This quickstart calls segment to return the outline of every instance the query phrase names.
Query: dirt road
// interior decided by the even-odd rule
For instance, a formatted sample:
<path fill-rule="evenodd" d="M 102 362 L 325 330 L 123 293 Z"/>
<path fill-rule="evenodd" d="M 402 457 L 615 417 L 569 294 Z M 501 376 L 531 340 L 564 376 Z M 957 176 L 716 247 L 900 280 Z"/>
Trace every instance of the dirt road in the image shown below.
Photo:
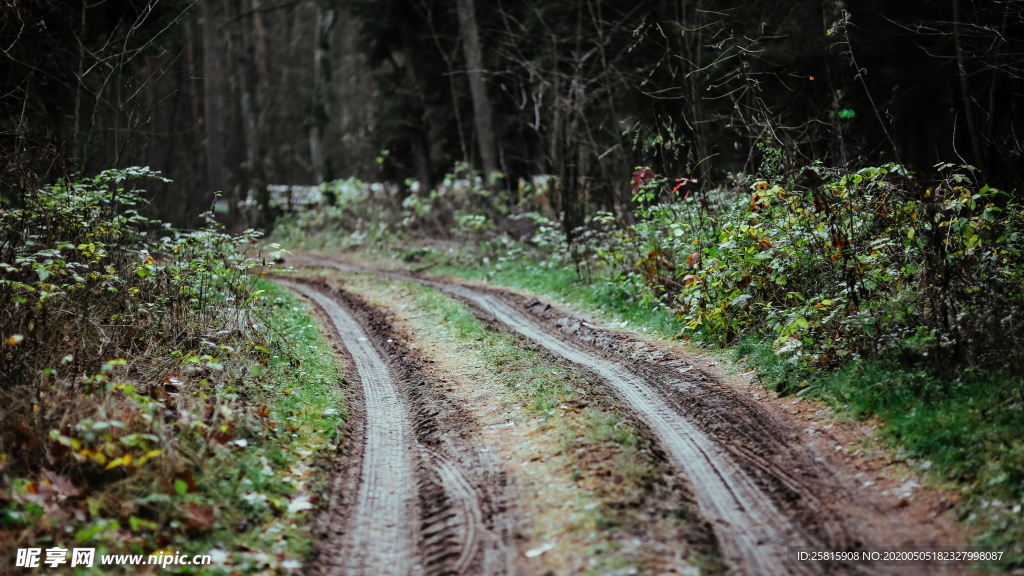
<path fill-rule="evenodd" d="M 819 540 L 808 534 L 778 509 L 753 478 L 729 456 L 726 451 L 687 419 L 680 416 L 654 387 L 622 365 L 553 335 L 541 325 L 496 297 L 453 285 L 430 283 L 435 287 L 470 301 L 494 316 L 499 322 L 555 353 L 592 371 L 601 378 L 655 430 L 663 446 L 683 469 L 693 485 L 703 514 L 717 526 L 720 545 L 727 558 L 751 574 L 811 573 L 807 570 L 785 566 L 786 546 L 819 544 Z"/>
<path fill-rule="evenodd" d="M 605 358 L 562 338 L 492 294 L 483 293 L 458 285 L 416 279 L 424 283 L 465 300 L 491 315 L 500 323 L 558 355 L 595 373 L 649 424 L 658 435 L 663 445 L 694 485 L 701 511 L 715 525 L 722 549 L 728 560 L 753 575 L 813 573 L 809 570 L 785 566 L 786 545 L 818 545 L 821 541 L 796 524 L 773 503 L 773 498 L 729 456 L 728 452 L 687 419 L 680 416 L 654 387 L 618 362 Z M 324 260 L 299 260 L 298 263 L 361 272 L 368 270 Z"/>
<path fill-rule="evenodd" d="M 712 523 L 723 557 L 742 574 L 756 575 L 822 573 L 820 568 L 786 565 L 786 546 L 815 545 L 848 548 L 867 543 L 916 542 L 929 544 L 928 523 L 900 523 L 898 513 L 870 503 L 851 490 L 850 483 L 841 482 L 823 458 L 816 458 L 799 439 L 799 434 L 732 389 L 717 383 L 714 376 L 667 354 L 653 352 L 645 344 L 558 313 L 549 306 L 507 293 L 324 260 L 294 257 L 291 263 L 355 272 L 372 273 L 421 282 L 466 302 L 478 314 L 594 374 L 603 384 L 653 430 L 662 447 L 691 483 L 702 515 Z M 855 567 L 834 567 L 830 573 L 868 573 Z"/>

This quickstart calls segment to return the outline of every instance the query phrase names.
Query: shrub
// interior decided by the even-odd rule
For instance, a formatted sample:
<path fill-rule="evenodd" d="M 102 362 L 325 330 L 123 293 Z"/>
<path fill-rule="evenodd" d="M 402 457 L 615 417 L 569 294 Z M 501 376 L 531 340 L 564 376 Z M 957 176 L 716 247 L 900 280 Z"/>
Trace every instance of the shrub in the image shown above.
<path fill-rule="evenodd" d="M 267 443 L 266 454 L 283 454 L 281 443 L 266 442 L 281 416 L 270 397 L 273 377 L 292 355 L 279 338 L 271 338 L 251 268 L 261 263 L 249 255 L 259 234 L 226 235 L 208 217 L 208 228 L 184 233 L 144 217 L 139 181 L 159 176 L 144 169 L 130 168 L 26 193 L 0 214 L 0 380 L 0 540 L 12 546 L 81 544 L 147 553 L 165 545 L 180 546 L 216 529 L 239 530 L 239 514 L 249 526 L 272 511 L 245 509 L 238 489 L 219 494 L 222 473 L 244 483 L 242 472 L 263 483 L 277 511 L 309 508 L 288 505 L 298 484 L 281 484 L 274 475 L 289 475 L 282 462 L 256 462 L 253 449 L 241 454 L 247 443 Z"/>
<path fill-rule="evenodd" d="M 932 363 L 942 368 L 993 362 L 1005 367 L 1020 362 L 1020 324 L 1013 317 L 1024 302 L 1022 247 L 1024 224 L 1020 206 L 999 190 L 974 184 L 968 171 L 952 171 L 936 182 L 924 182 L 895 164 L 840 174 L 817 163 L 788 179 L 757 179 L 745 193 L 741 188 L 714 194 L 710 203 L 686 202 L 653 203 L 656 190 L 666 182 L 655 180 L 637 192 L 639 200 L 650 199 L 636 212 L 644 221 L 629 229 L 630 242 L 641 248 L 636 272 L 625 271 L 620 278 L 625 286 L 630 275 L 642 274 L 654 297 L 673 306 L 686 324 L 682 335 L 703 334 L 729 343 L 746 334 L 771 334 L 777 353 L 795 365 L 836 365 L 849 358 L 892 356 Z"/>

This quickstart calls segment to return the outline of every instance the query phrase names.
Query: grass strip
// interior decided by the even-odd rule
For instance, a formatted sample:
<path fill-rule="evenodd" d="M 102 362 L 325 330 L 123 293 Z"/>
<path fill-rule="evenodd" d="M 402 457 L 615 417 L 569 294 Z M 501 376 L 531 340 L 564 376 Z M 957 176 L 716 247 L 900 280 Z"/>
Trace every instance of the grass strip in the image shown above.
<path fill-rule="evenodd" d="M 498 286 L 528 291 L 546 300 L 567 305 L 578 312 L 594 316 L 613 325 L 617 328 L 633 330 L 663 338 L 672 338 L 684 324 L 676 319 L 669 308 L 659 303 L 642 303 L 626 293 L 612 281 L 604 280 L 585 283 L 579 281 L 575 271 L 569 268 L 554 268 L 527 261 L 505 262 L 491 270 L 452 267 L 448 266 L 430 269 L 431 273 L 470 280 L 485 281 Z"/>

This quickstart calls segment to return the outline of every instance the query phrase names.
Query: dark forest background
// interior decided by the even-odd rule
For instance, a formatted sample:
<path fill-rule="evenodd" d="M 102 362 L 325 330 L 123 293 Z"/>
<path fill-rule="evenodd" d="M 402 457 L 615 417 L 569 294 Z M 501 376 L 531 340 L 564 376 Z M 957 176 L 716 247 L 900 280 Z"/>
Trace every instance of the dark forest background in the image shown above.
<path fill-rule="evenodd" d="M 676 2 L 603 0 L 474 2 L 470 0 L 131 0 L 7 1 L 0 8 L 2 150 L 4 195 L 82 173 L 133 165 L 148 166 L 171 179 L 148 190 L 157 216 L 190 227 L 221 190 L 237 223 L 237 204 L 251 190 L 264 199 L 267 184 L 310 184 L 352 176 L 368 181 L 415 179 L 429 188 L 461 161 L 487 174 L 502 172 L 492 186 L 515 194 L 518 182 L 539 174 L 558 175 L 566 224 L 574 224 L 595 209 L 629 213 L 631 172 L 641 164 L 669 177 L 697 177 L 701 189 L 725 184 L 730 173 L 753 171 L 762 161 L 762 144 L 781 151 L 782 169 L 798 168 L 818 158 L 828 166 L 854 168 L 896 160 L 927 174 L 938 161 L 977 166 L 982 180 L 1009 191 L 1018 188 L 1023 174 L 1024 1 L 850 1 L 681 0 Z"/>

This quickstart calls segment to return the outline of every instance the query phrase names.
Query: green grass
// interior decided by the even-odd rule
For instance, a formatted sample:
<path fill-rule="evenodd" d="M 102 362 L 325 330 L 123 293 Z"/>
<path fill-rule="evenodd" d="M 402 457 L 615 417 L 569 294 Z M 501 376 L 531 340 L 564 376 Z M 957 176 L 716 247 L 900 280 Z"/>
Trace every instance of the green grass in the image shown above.
<path fill-rule="evenodd" d="M 925 370 L 913 370 L 900 365 L 875 361 L 855 363 L 809 380 L 802 395 L 823 400 L 856 418 L 878 417 L 883 423 L 879 436 L 921 473 L 939 483 L 954 483 L 967 497 L 956 511 L 967 526 L 976 534 L 975 544 L 1010 546 L 1012 551 L 1004 566 L 1008 568 L 1024 566 L 1024 433 L 1024 413 L 1020 378 L 990 374 L 964 373 L 956 377 L 938 375 Z"/>
<path fill-rule="evenodd" d="M 639 331 L 661 337 L 672 337 L 685 325 L 678 321 L 670 309 L 662 305 L 651 306 L 638 301 L 627 294 L 612 281 L 602 280 L 586 283 L 579 280 L 575 270 L 567 268 L 553 268 L 527 261 L 502 263 L 497 269 L 488 270 L 442 267 L 431 269 L 431 273 L 473 280 L 486 280 L 494 285 L 529 291 L 546 300 L 564 304 L 578 312 L 593 315 L 605 321 L 619 323 L 614 327 Z"/>
<path fill-rule="evenodd" d="M 254 436 L 243 451 L 218 449 L 196 484 L 199 491 L 196 500 L 218 506 L 221 515 L 214 531 L 198 541 L 188 542 L 184 547 L 202 554 L 222 542 L 230 553 L 224 567 L 232 573 L 256 573 L 282 565 L 279 556 L 302 562 L 312 557 L 312 539 L 305 524 L 311 513 L 296 508 L 305 508 L 298 494 L 313 495 L 322 493 L 327 482 L 325 471 L 315 465 L 318 454 L 331 457 L 347 414 L 339 386 L 341 376 L 331 347 L 318 329 L 318 322 L 301 301 L 289 291 L 271 282 L 259 281 L 258 289 L 265 290 L 266 313 L 263 318 L 270 329 L 273 347 L 266 371 L 267 381 L 262 394 L 254 394 L 247 404 L 254 409 L 265 403 L 268 414 L 263 432 Z"/>

